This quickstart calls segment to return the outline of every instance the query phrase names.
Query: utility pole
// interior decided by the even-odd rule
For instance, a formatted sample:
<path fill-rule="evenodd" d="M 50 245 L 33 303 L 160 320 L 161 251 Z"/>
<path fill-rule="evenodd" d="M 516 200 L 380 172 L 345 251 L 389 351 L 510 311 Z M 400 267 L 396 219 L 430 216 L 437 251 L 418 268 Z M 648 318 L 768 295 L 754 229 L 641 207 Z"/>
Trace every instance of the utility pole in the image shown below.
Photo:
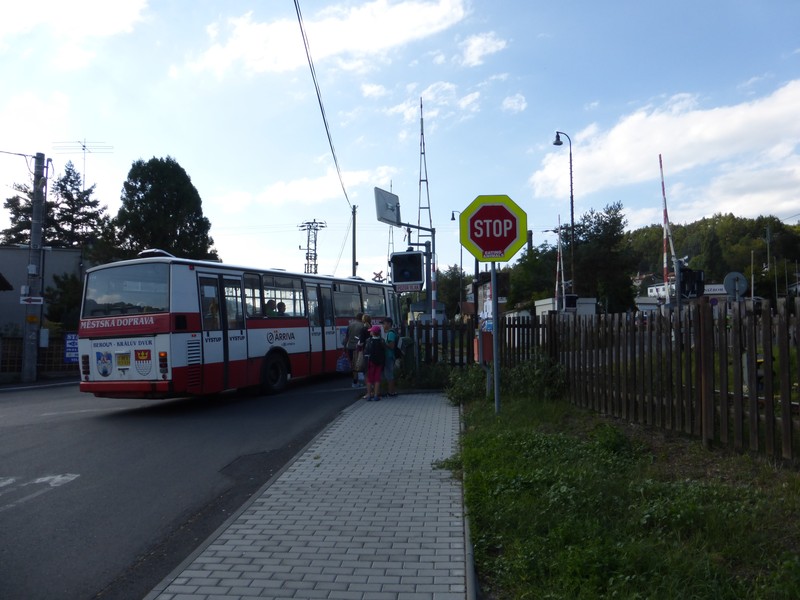
<path fill-rule="evenodd" d="M 319 230 L 327 226 L 325 222 L 318 222 L 314 220 L 310 222 L 305 222 L 299 225 L 299 229 L 307 231 L 306 263 L 305 270 L 305 274 L 317 274 L 317 235 Z M 303 250 L 302 245 L 299 249 Z"/>
<path fill-rule="evenodd" d="M 356 205 L 352 205 L 352 225 L 353 229 L 352 244 L 352 275 L 354 278 L 357 274 L 357 269 L 358 263 L 356 257 L 356 217 L 357 209 Z"/>
<path fill-rule="evenodd" d="M 43 295 L 43 286 L 41 269 L 42 261 L 42 233 L 44 210 L 44 197 L 47 180 L 44 173 L 45 169 L 45 154 L 37 153 L 35 157 L 31 227 L 31 233 L 27 271 L 27 284 L 22 297 L 27 299 L 26 316 L 24 327 L 24 336 L 22 366 L 22 383 L 36 382 L 37 378 L 38 347 L 41 324 L 41 299 Z M 32 302 L 35 297 L 39 302 Z"/>

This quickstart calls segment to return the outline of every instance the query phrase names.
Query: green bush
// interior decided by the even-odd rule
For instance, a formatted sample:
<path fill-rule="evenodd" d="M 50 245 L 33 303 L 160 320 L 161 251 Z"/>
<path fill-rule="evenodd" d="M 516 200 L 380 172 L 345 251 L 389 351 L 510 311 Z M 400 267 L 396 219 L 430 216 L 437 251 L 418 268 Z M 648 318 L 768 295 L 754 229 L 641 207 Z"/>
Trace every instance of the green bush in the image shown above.
<path fill-rule="evenodd" d="M 478 398 L 482 398 L 486 396 L 486 374 L 484 369 L 479 365 L 474 363 L 465 367 L 451 369 L 448 384 L 445 390 L 445 394 L 452 404 L 459 405 Z"/>
<path fill-rule="evenodd" d="M 420 388 L 428 390 L 442 390 L 447 386 L 452 368 L 450 365 L 443 363 L 436 363 L 432 364 L 420 363 L 409 376 L 413 379 L 414 386 Z"/>
<path fill-rule="evenodd" d="M 502 367 L 500 372 L 501 394 L 541 400 L 561 399 L 566 388 L 563 370 L 559 365 L 542 356 L 536 356 L 531 360 L 512 367 Z M 449 381 L 444 393 L 453 404 L 463 404 L 469 401 L 487 396 L 487 376 L 489 380 L 490 394 L 493 389 L 491 364 L 488 372 L 480 365 L 474 363 L 466 367 L 453 368 L 449 375 Z"/>
<path fill-rule="evenodd" d="M 559 364 L 552 361 L 544 355 L 538 354 L 533 356 L 531 360 L 521 363 L 513 367 L 501 369 L 501 391 L 505 394 L 522 397 L 533 397 L 537 399 L 550 400 L 561 399 L 566 389 L 566 382 L 563 369 Z"/>

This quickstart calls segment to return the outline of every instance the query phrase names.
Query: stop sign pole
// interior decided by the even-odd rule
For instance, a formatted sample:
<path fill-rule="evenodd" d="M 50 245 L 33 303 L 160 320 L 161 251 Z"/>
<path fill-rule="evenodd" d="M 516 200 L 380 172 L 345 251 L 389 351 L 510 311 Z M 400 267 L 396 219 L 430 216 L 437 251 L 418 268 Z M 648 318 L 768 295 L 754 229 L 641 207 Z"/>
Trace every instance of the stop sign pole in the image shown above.
<path fill-rule="evenodd" d="M 499 325 L 499 316 L 496 266 L 496 262 L 508 262 L 527 241 L 527 215 L 510 197 L 503 195 L 482 195 L 477 197 L 460 213 L 459 222 L 460 243 L 479 261 L 491 263 L 492 315 L 493 335 L 493 370 L 495 411 L 498 415 L 500 411 Z M 479 348 L 482 349 L 481 331 L 479 327 Z M 477 307 L 477 295 L 475 301 Z"/>

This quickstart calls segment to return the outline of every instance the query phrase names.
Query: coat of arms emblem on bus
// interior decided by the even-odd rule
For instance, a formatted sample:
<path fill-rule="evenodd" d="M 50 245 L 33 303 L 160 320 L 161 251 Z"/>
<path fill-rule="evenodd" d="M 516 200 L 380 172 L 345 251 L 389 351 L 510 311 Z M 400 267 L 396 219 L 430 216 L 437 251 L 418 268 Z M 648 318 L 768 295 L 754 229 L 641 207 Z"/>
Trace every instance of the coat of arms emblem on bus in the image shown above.
<path fill-rule="evenodd" d="M 107 352 L 96 352 L 96 358 L 97 368 L 100 375 L 104 377 L 108 377 L 111 373 L 112 369 L 112 357 L 111 353 Z"/>
<path fill-rule="evenodd" d="M 134 353 L 136 370 L 140 375 L 145 376 L 149 374 L 152 366 L 151 355 L 151 349 L 136 349 Z"/>

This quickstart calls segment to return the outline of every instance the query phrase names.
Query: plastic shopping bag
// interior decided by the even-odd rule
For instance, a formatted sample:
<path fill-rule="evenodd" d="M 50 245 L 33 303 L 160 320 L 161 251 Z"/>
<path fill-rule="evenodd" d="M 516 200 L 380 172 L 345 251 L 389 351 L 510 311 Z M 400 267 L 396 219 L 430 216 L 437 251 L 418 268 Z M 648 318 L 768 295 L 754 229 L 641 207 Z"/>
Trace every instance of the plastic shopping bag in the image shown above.
<path fill-rule="evenodd" d="M 347 352 L 344 350 L 337 360 L 336 367 L 336 371 L 340 373 L 348 373 L 352 371 L 351 364 Z"/>

